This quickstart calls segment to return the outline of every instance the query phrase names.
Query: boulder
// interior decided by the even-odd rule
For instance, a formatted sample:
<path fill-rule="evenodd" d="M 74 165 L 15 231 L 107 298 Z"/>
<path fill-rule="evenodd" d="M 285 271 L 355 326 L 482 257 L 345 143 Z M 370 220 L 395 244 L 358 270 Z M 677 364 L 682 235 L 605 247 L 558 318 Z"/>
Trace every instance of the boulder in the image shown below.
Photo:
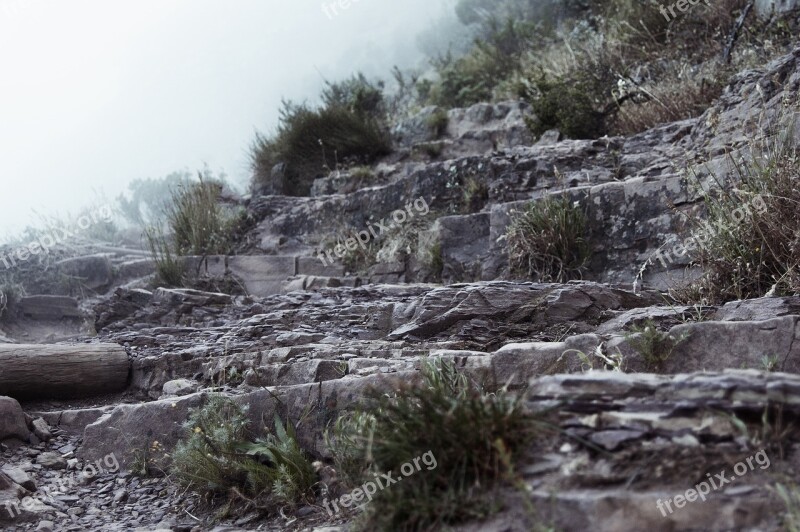
<path fill-rule="evenodd" d="M 0 442 L 10 438 L 15 438 L 24 441 L 29 439 L 30 433 L 26 417 L 18 401 L 10 397 L 0 396 Z"/>

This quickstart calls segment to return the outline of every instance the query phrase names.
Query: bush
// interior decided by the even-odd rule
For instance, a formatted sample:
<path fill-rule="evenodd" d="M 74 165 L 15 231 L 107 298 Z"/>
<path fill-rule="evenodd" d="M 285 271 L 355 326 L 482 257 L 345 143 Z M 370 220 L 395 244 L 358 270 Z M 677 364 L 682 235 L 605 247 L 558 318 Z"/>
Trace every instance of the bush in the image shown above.
<path fill-rule="evenodd" d="M 170 231 L 166 235 L 160 222 L 145 229 L 145 238 L 152 258 L 155 263 L 157 275 L 161 282 L 168 286 L 182 286 L 185 280 L 182 256 L 193 255 L 201 256 L 231 253 L 239 231 L 243 228 L 246 221 L 245 210 L 224 205 L 222 201 L 223 180 L 219 178 L 212 178 L 208 171 L 198 172 L 199 182 L 183 183 L 171 191 L 171 202 L 164 207 L 166 221 Z"/>
<path fill-rule="evenodd" d="M 464 186 L 463 196 L 465 209 L 467 213 L 475 213 L 481 211 L 489 200 L 489 189 L 487 184 L 479 177 L 468 177 Z"/>
<path fill-rule="evenodd" d="M 387 127 L 382 93 L 379 86 L 372 85 L 360 76 L 338 84 L 328 84 L 322 95 L 323 105 L 318 108 L 284 102 L 277 133 L 270 138 L 258 133 L 251 149 L 251 163 L 257 188 L 271 184 L 273 168 L 280 163 L 286 164 L 283 193 L 298 196 L 308 195 L 314 180 L 342 164 L 370 164 L 378 158 L 391 152 L 391 145 Z"/>
<path fill-rule="evenodd" d="M 401 465 L 430 452 L 435 459 L 434 467 L 428 467 L 377 493 L 364 518 L 363 527 L 370 530 L 417 530 L 438 529 L 465 520 L 485 516 L 493 510 L 484 494 L 501 484 L 507 471 L 505 460 L 518 455 L 534 435 L 534 419 L 522 410 L 520 398 L 512 398 L 505 389 L 490 391 L 470 381 L 456 370 L 454 364 L 440 360 L 423 362 L 421 383 L 402 386 L 390 396 L 375 391 L 375 400 L 380 407 L 370 412 L 374 417 L 374 426 L 366 436 L 371 443 L 371 466 L 374 473 L 398 472 Z"/>
<path fill-rule="evenodd" d="M 169 240 L 165 236 L 160 226 L 152 226 L 145 229 L 145 236 L 150 254 L 156 268 L 156 275 L 162 284 L 168 287 L 180 287 L 184 285 L 185 279 L 185 273 L 184 262 L 177 256 L 173 252 Z"/>
<path fill-rule="evenodd" d="M 506 240 L 510 266 L 512 273 L 523 275 L 540 281 L 553 282 L 563 282 L 580 277 L 590 256 L 590 250 L 585 237 L 587 229 L 585 213 L 565 196 L 558 198 L 546 196 L 540 200 L 531 202 L 526 209 L 515 214 L 506 233 Z"/>
<path fill-rule="evenodd" d="M 441 108 L 437 108 L 427 119 L 426 124 L 436 139 L 441 138 L 446 133 L 449 122 L 449 117 L 447 111 Z"/>
<path fill-rule="evenodd" d="M 730 161 L 735 170 L 733 187 L 724 187 L 717 175 L 710 178 L 715 187 L 701 190 L 707 218 L 697 214 L 689 214 L 690 227 L 707 237 L 706 244 L 693 251 L 693 259 L 707 272 L 698 282 L 677 293 L 679 299 L 717 304 L 729 301 L 759 297 L 769 294 L 779 295 L 800 293 L 800 186 L 798 186 L 799 154 L 792 137 L 774 136 L 751 147 L 752 157 L 741 161 Z M 794 125 L 789 125 L 785 130 L 792 131 Z"/>
<path fill-rule="evenodd" d="M 648 320 L 641 326 L 632 328 L 630 333 L 626 335 L 626 339 L 632 348 L 639 352 L 643 359 L 646 371 L 661 371 L 672 356 L 675 349 L 688 338 L 688 333 L 676 338 L 665 332 L 660 331 L 652 320 Z"/>
<path fill-rule="evenodd" d="M 246 410 L 228 398 L 216 394 L 211 396 L 203 407 L 193 410 L 185 427 L 189 437 L 177 445 L 173 454 L 171 471 L 179 483 L 207 496 L 227 495 L 231 501 L 238 501 L 262 509 L 268 509 L 277 504 L 294 504 L 313 496 L 312 489 L 316 476 L 312 466 L 299 446 L 293 428 L 286 428 L 278 418 L 275 422 L 275 431 L 262 441 L 251 442 L 248 438 Z"/>
<path fill-rule="evenodd" d="M 557 81 L 549 80 L 542 74 L 534 83 L 539 96 L 530 100 L 535 119 L 526 118 L 529 127 L 535 135 L 540 135 L 551 129 L 557 129 L 569 138 L 586 139 L 598 138 L 606 133 L 605 115 L 596 109 L 596 104 L 589 95 L 590 91 L 582 81 Z"/>
<path fill-rule="evenodd" d="M 175 246 L 174 251 L 180 255 L 203 255 L 228 254 L 232 249 L 239 213 L 234 213 L 222 204 L 221 197 L 223 181 L 211 178 L 207 172 L 199 174 L 199 182 L 181 185 L 171 191 L 171 203 L 166 207 L 167 219 Z"/>
<path fill-rule="evenodd" d="M 370 464 L 372 437 L 375 427 L 375 416 L 365 412 L 356 412 L 342 415 L 331 426 L 326 429 L 324 437 L 326 446 L 333 457 L 335 469 L 338 475 L 338 480 L 346 487 L 352 489 L 362 484 L 369 470 Z"/>
<path fill-rule="evenodd" d="M 450 53 L 433 62 L 440 79 L 432 86 L 430 93 L 430 103 L 447 108 L 466 107 L 480 102 L 492 101 L 496 87 L 513 73 L 519 65 L 519 59 L 523 52 L 529 48 L 534 26 L 524 22 L 517 22 L 510 18 L 503 25 L 493 18 L 487 22 L 485 37 L 477 39 L 473 48 L 466 56 L 456 59 Z"/>

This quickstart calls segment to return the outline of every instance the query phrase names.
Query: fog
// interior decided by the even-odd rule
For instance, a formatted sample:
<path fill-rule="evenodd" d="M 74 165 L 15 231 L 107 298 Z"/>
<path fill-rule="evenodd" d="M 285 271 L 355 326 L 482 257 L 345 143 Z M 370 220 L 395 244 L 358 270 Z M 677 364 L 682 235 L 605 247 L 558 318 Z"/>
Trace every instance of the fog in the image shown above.
<path fill-rule="evenodd" d="M 451 11 L 450 0 L 351 0 L 349 8 L 324 11 L 324 4 L 338 4 L 339 0 L 136 0 L 0 0 L 0 179 L 2 198 L 0 213 L 0 240 L 36 220 L 34 213 L 59 215 L 114 199 L 133 178 L 158 178 L 180 169 L 196 170 L 206 164 L 214 171 L 224 171 L 242 190 L 249 176 L 247 148 L 256 129 L 270 133 L 275 126 L 282 98 L 314 101 L 324 80 L 337 80 L 359 70 L 388 79 L 391 65 L 412 66 L 422 63 L 417 36 Z"/>

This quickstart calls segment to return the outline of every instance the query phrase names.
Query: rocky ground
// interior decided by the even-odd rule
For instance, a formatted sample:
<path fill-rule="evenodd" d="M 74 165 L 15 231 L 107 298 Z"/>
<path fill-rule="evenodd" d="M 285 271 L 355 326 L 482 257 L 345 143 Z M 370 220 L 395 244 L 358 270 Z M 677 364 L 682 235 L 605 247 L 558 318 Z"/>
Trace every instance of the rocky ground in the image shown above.
<path fill-rule="evenodd" d="M 277 414 L 304 421 L 297 434 L 304 448 L 322 460 L 328 456 L 321 433 L 339 414 L 359 406 L 367 389 L 409 379 L 425 356 L 442 356 L 477 378 L 508 384 L 534 411 L 547 412 L 557 430 L 529 449 L 514 488 L 495 494 L 505 506 L 486 522 L 463 525 L 460 530 L 530 530 L 539 525 L 559 530 L 779 530 L 787 509 L 773 487 L 797 480 L 797 418 L 800 411 L 800 297 L 768 297 L 716 306 L 678 306 L 662 290 L 688 273 L 680 260 L 661 270 L 643 266 L 665 239 L 681 230 L 679 211 L 697 208 L 698 198 L 690 192 L 681 165 L 723 165 L 725 150 L 745 150 L 758 120 L 779 117 L 800 90 L 800 48 L 761 69 L 739 74 L 718 103 L 700 118 L 663 126 L 630 138 L 559 142 L 557 135 L 532 147 L 520 124 L 526 109 L 520 106 L 483 106 L 454 112 L 445 148 L 446 163 L 410 160 L 415 143 L 430 141 L 413 133 L 413 122 L 403 136 L 409 159 L 399 155 L 384 163 L 377 185 L 361 188 L 338 175 L 317 184 L 315 198 L 257 197 L 247 205 L 258 222 L 245 237 L 241 255 L 188 260 L 207 276 L 236 278 L 246 295 L 152 287 L 147 261 L 124 250 L 101 250 L 68 266 L 92 282 L 90 297 L 36 296 L 26 299 L 16 320 L 3 326 L 7 345 L 50 343 L 77 349 L 86 344 L 123 346 L 130 360 L 129 381 L 114 393 L 78 399 L 42 396 L 21 402 L 0 398 L 0 525 L 5 530 L 346 530 L 354 514 L 332 517 L 320 506 L 305 506 L 275 515 L 219 516 L 217 501 L 203 501 L 158 473 L 164 457 L 184 435 L 182 424 L 210 392 L 224 392 L 246 406 L 254 425 Z M 588 280 L 563 285 L 510 281 L 507 260 L 497 243 L 513 207 L 561 186 L 589 204 L 591 229 L 597 236 Z M 441 242 L 444 283 L 431 283 L 423 264 L 412 254 L 394 254 L 362 275 L 350 274 L 343 265 L 320 266 L 314 254 L 325 226 L 363 227 L 420 197 L 428 197 L 437 222 L 426 230 Z M 487 203 L 471 214 L 452 209 L 460 196 L 446 185 L 468 176 L 484 175 L 488 188 Z M 656 362 L 631 331 L 650 322 L 677 341 L 667 358 Z M 715 479 L 704 502 L 686 492 Z"/>

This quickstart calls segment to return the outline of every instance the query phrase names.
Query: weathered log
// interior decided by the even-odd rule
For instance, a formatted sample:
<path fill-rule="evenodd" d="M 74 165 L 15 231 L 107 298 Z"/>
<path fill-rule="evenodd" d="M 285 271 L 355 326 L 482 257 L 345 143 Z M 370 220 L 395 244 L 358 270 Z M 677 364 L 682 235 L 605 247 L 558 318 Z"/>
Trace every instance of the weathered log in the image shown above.
<path fill-rule="evenodd" d="M 60 399 L 86 397 L 125 390 L 127 383 L 131 365 L 125 349 L 117 344 L 80 344 L 78 345 L 0 345 L 0 394 L 20 399 Z"/>

